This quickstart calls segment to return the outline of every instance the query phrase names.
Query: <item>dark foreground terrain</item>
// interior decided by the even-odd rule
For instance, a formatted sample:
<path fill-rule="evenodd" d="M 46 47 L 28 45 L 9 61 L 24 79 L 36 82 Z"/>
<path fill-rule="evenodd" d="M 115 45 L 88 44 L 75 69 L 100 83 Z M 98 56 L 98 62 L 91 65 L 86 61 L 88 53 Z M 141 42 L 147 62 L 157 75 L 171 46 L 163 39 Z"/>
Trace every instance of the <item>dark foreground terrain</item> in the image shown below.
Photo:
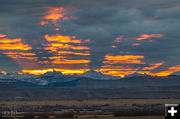
<path fill-rule="evenodd" d="M 67 118 L 90 119 L 153 119 L 164 119 L 164 104 L 175 103 L 180 103 L 180 76 L 156 77 L 147 76 L 145 77 L 134 77 L 116 80 L 101 80 L 85 78 L 63 82 L 61 81 L 57 81 L 53 83 L 49 83 L 46 85 L 41 85 L 30 82 L 26 82 L 18 80 L 11 79 L 5 80 L 1 80 L 0 85 L 0 118 L 5 119 L 13 118 L 30 119 L 58 119 Z"/>
<path fill-rule="evenodd" d="M 118 98 L 123 99 L 136 99 L 142 98 L 155 99 L 161 99 L 165 98 L 167 99 L 169 98 L 180 99 L 180 86 L 169 86 L 165 87 L 149 87 L 129 88 L 114 88 L 116 89 L 110 88 L 105 88 L 91 89 L 85 88 L 87 89 L 81 88 L 75 88 L 67 87 L 69 88 L 57 87 L 13 87 L 15 88 L 10 87 L 0 88 L 0 100 L 76 100 L 95 99 L 107 99 L 109 98 L 114 99 Z"/>
<path fill-rule="evenodd" d="M 12 116 L 23 116 L 18 118 L 33 119 L 46 119 L 50 118 L 51 119 L 72 118 L 87 119 L 87 118 L 92 119 L 96 119 L 94 118 L 101 119 L 163 119 L 164 113 L 164 104 L 169 103 L 180 103 L 180 99 L 93 99 L 89 100 L 59 100 L 53 101 L 0 101 L 0 103 L 1 117 L 6 116 L 7 116 L 7 112 L 12 113 Z"/>

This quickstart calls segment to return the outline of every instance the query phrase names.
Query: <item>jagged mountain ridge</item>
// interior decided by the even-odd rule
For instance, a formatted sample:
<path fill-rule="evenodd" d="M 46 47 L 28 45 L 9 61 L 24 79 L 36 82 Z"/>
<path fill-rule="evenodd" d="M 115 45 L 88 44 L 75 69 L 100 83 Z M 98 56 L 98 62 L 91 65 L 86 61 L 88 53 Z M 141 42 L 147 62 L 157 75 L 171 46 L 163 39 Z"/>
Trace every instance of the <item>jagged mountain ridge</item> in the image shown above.
<path fill-rule="evenodd" d="M 45 84 L 38 84 L 30 82 L 21 81 L 17 80 L 13 80 L 13 79 L 1 82 L 1 84 L 9 84 L 22 87 L 22 86 L 29 87 L 68 87 L 85 88 L 126 88 L 143 87 L 147 87 L 152 86 L 156 87 L 161 86 L 180 86 L 180 76 L 176 76 L 160 77 L 142 76 L 137 77 L 136 75 L 136 77 L 132 77 L 124 78 L 116 80 L 101 80 L 84 77 L 81 77 L 77 79 L 71 80 L 64 82 L 53 82 Z"/>
<path fill-rule="evenodd" d="M 176 76 L 158 77 L 153 77 L 145 74 L 141 74 L 135 73 L 130 75 L 123 78 L 106 75 L 102 74 L 102 73 L 91 70 L 90 70 L 81 75 L 64 75 L 60 72 L 52 71 L 54 72 L 48 72 L 42 75 L 36 76 L 37 75 L 25 74 L 21 75 L 23 76 L 16 74 L 3 76 L 6 78 L 2 78 L 2 76 L 0 76 L 0 83 L 9 84 L 11 84 L 17 86 L 37 87 L 71 87 L 90 88 L 119 88 L 134 87 L 151 86 L 155 86 L 176 85 L 180 84 L 180 76 Z M 10 79 L 7 78 L 9 77 Z"/>
<path fill-rule="evenodd" d="M 103 74 L 103 73 L 92 70 L 88 71 L 80 75 L 80 77 L 86 77 L 95 79 L 104 80 L 110 80 L 115 79 L 119 79 L 122 77 L 116 76 L 112 76 Z"/>

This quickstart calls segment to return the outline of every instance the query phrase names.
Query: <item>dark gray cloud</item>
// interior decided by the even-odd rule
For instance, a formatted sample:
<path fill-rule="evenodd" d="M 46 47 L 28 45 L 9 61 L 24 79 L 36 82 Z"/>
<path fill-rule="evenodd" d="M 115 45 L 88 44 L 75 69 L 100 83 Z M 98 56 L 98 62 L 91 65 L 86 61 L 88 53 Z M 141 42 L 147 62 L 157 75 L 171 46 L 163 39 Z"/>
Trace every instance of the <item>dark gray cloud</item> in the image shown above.
<path fill-rule="evenodd" d="M 0 52 L 0 69 L 3 71 L 10 72 L 17 71 L 21 71 L 22 70 L 20 66 L 15 62 L 14 63 L 13 59 L 10 58 Z"/>

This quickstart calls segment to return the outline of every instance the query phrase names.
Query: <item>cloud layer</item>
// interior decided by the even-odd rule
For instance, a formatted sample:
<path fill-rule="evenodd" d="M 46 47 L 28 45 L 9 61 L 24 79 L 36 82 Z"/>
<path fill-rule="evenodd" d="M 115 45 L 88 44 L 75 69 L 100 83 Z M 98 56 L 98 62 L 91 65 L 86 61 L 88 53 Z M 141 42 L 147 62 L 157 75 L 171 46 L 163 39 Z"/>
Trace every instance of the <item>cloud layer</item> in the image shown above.
<path fill-rule="evenodd" d="M 26 1 L 22 0 L 1 0 L 0 5 L 0 71 L 13 72 L 25 72 L 37 74 L 46 72 L 55 69 L 67 74 L 78 73 L 80 74 L 91 69 L 107 74 L 117 76 L 124 76 L 135 72 L 142 73 L 147 73 L 153 75 L 167 75 L 174 72 L 180 71 L 179 66 L 180 52 L 179 41 L 180 35 L 180 4 L 179 0 L 153 0 L 149 1 L 143 0 L 92 0 L 60 0 L 62 1 L 55 0 L 51 1 L 47 0 L 30 0 Z"/>

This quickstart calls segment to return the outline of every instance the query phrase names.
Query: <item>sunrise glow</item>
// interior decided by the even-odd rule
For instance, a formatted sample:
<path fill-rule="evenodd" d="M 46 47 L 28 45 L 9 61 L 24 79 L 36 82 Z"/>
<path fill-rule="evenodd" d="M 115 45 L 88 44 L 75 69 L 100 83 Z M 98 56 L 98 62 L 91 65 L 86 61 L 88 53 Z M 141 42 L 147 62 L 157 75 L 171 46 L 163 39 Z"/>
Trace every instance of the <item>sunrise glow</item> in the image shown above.
<path fill-rule="evenodd" d="M 32 9 L 34 10 L 39 9 L 39 12 L 28 14 L 30 19 L 32 16 L 32 24 L 25 21 L 21 21 L 25 24 L 17 26 L 0 26 L 1 33 L 0 34 L 0 51 L 3 56 L 3 61 L 7 59 L 19 68 L 18 73 L 27 73 L 39 75 L 50 71 L 51 73 L 54 69 L 57 71 L 63 72 L 63 74 L 75 74 L 73 73 L 81 74 L 92 69 L 111 76 L 123 76 L 135 73 L 146 74 L 154 76 L 166 76 L 176 72 L 180 71 L 179 66 L 177 63 L 173 65 L 169 64 L 168 58 L 163 59 L 159 53 L 160 51 L 167 52 L 164 48 L 170 48 L 173 46 L 170 40 L 167 45 L 172 45 L 172 46 L 165 46 L 166 40 L 164 40 L 162 47 L 159 45 L 163 40 L 169 38 L 165 32 L 156 30 L 148 31 L 152 28 L 146 28 L 147 26 L 141 27 L 146 29 L 138 31 L 137 28 L 144 24 L 139 24 L 138 26 L 134 26 L 138 19 L 134 19 L 134 23 L 130 23 L 131 27 L 128 28 L 129 24 L 125 24 L 132 21 L 127 21 L 121 25 L 123 26 L 113 25 L 116 20 L 114 21 L 110 18 L 105 18 L 100 21 L 90 15 L 82 14 L 85 10 L 72 6 L 55 5 L 57 6 L 49 5 L 42 5 L 41 7 Z M 174 55 L 172 54 L 178 51 L 167 51 L 172 53 L 168 53 Z M 149 22 L 158 17 L 156 16 L 147 22 Z M 104 27 L 108 24 L 113 27 Z M 121 20 L 116 17 L 114 18 L 121 22 Z M 158 23 L 153 21 L 151 25 Z M 132 31 L 136 27 L 137 32 Z M 2 68 L 1 72 L 5 70 Z M 28 31 L 32 29 L 35 30 Z"/>

